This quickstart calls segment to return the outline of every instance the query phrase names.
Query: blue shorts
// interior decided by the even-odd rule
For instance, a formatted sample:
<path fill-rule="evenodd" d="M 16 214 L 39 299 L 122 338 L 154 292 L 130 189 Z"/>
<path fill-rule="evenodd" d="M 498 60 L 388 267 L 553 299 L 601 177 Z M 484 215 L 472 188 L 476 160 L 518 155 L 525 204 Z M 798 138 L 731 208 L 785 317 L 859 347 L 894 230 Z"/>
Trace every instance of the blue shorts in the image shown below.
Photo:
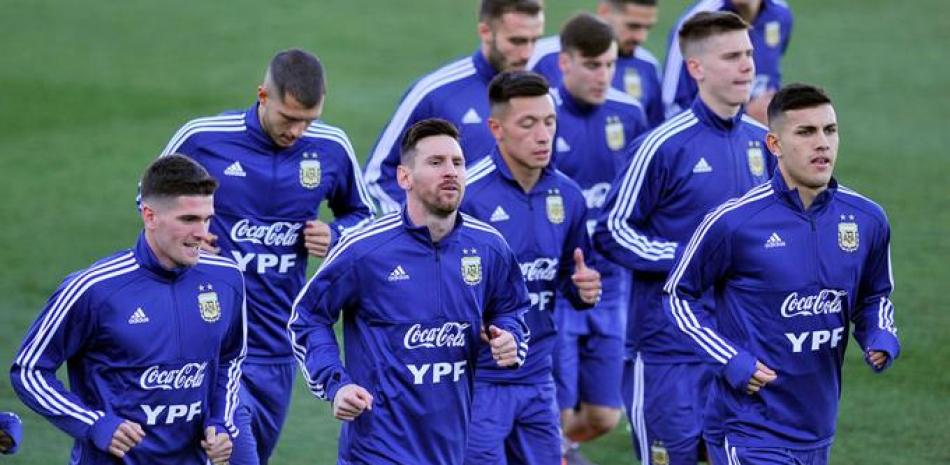
<path fill-rule="evenodd" d="M 542 465 L 559 464 L 561 459 L 561 433 L 559 425 L 559 413 L 556 406 L 553 382 L 541 383 L 530 385 L 476 382 L 472 407 L 472 414 L 465 456 L 465 465 L 498 465 L 511 464 Z"/>
<path fill-rule="evenodd" d="M 623 386 L 623 395 L 627 413 L 632 429 L 632 440 L 634 448 L 643 464 L 666 465 L 694 465 L 698 462 L 703 420 L 703 416 L 709 384 L 713 381 L 713 373 L 704 363 L 656 364 L 644 364 L 639 355 L 633 360 L 627 360 L 624 365 Z"/>
<path fill-rule="evenodd" d="M 566 333 L 558 335 L 559 341 L 554 353 L 554 376 L 557 388 L 557 402 L 561 410 L 572 409 L 578 406 L 580 402 L 619 409 L 623 406 L 623 399 L 621 395 L 621 379 L 623 371 L 623 360 L 624 342 L 622 337 L 611 337 L 594 334 L 588 335 L 580 335 Z"/>
<path fill-rule="evenodd" d="M 230 461 L 231 465 L 266 465 L 277 444 L 282 427 L 290 404 L 297 367 L 295 363 L 264 364 L 245 361 L 242 365 L 242 377 L 239 401 L 234 420 L 239 432 L 234 441 L 232 455 Z"/>
<path fill-rule="evenodd" d="M 766 448 L 731 446 L 727 436 L 723 446 L 719 448 L 721 452 L 717 454 L 717 460 L 726 460 L 713 462 L 713 465 L 828 465 L 830 456 L 830 446 L 806 450 L 799 450 L 783 448 Z"/>

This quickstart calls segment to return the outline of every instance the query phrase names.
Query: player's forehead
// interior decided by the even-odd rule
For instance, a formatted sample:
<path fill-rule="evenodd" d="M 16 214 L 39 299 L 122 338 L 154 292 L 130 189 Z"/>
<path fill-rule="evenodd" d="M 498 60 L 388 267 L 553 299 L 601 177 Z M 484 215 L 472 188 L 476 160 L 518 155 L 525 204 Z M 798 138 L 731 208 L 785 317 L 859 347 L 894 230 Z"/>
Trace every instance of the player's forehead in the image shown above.
<path fill-rule="evenodd" d="M 291 92 L 285 92 L 276 102 L 278 111 L 287 116 L 302 119 L 315 119 L 319 117 L 320 109 L 320 104 L 310 107 L 303 105 Z"/>
<path fill-rule="evenodd" d="M 506 112 L 510 119 L 516 120 L 528 117 L 544 118 L 555 114 L 554 102 L 549 94 L 538 96 L 513 97 L 508 103 L 510 109 Z"/>
<path fill-rule="evenodd" d="M 490 25 L 496 33 L 509 36 L 526 37 L 528 38 L 539 37 L 543 34 L 544 22 L 544 16 L 542 11 L 535 15 L 519 12 L 506 12 L 500 17 L 490 21 Z"/>
<path fill-rule="evenodd" d="M 836 115 L 834 108 L 831 104 L 822 104 L 816 106 L 784 111 L 785 126 L 788 128 L 805 127 L 823 127 L 837 124 Z"/>
<path fill-rule="evenodd" d="M 656 23 L 658 18 L 658 11 L 656 5 L 641 5 L 633 3 L 625 3 L 618 8 L 611 7 L 610 10 L 617 18 L 626 23 L 634 23 L 640 25 L 651 25 Z"/>
<path fill-rule="evenodd" d="M 572 50 L 568 52 L 577 61 L 588 63 L 603 63 L 617 60 L 618 54 L 618 46 L 616 41 L 612 41 L 608 49 L 601 54 L 593 56 L 589 56 L 583 55 L 579 50 Z"/>
<path fill-rule="evenodd" d="M 703 40 L 701 46 L 707 54 L 717 56 L 749 51 L 753 48 L 749 34 L 747 30 L 735 30 L 733 31 L 728 31 L 713 35 Z"/>
<path fill-rule="evenodd" d="M 417 158 L 423 159 L 440 158 L 452 159 L 456 158 L 463 157 L 463 152 L 457 140 L 447 135 L 434 135 L 419 140 L 416 145 Z"/>

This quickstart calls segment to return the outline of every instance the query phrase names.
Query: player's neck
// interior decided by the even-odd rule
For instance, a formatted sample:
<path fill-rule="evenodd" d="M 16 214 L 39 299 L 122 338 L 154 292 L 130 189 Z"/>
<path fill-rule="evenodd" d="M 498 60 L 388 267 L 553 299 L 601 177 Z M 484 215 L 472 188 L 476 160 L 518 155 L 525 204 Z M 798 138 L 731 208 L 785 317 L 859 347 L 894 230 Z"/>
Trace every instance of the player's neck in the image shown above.
<path fill-rule="evenodd" d="M 500 148 L 503 158 L 512 176 L 525 193 L 530 192 L 533 187 L 537 184 L 542 174 L 543 168 L 534 168 L 526 166 L 516 161 L 511 157 L 505 154 L 504 150 Z"/>
<path fill-rule="evenodd" d="M 172 270 L 176 268 L 175 263 L 157 247 L 156 241 L 149 230 L 145 229 L 145 237 L 147 245 L 153 255 L 159 263 L 161 267 L 167 270 Z"/>
<path fill-rule="evenodd" d="M 782 175 L 787 187 L 791 189 L 795 189 L 798 194 L 803 207 L 806 211 L 810 208 L 817 196 L 827 189 L 827 185 L 815 188 L 805 186 L 797 182 L 782 171 Z"/>
<path fill-rule="evenodd" d="M 729 120 L 735 117 L 739 112 L 741 108 L 741 105 L 734 105 L 717 101 L 705 92 L 701 87 L 699 90 L 701 100 L 714 114 L 724 120 Z"/>
<path fill-rule="evenodd" d="M 756 18 L 761 10 L 761 2 L 752 2 L 742 5 L 734 5 L 736 12 L 742 19 L 751 24 Z"/>
<path fill-rule="evenodd" d="M 447 215 L 441 215 L 431 212 L 424 206 L 420 203 L 409 200 L 407 203 L 407 213 L 411 222 L 417 227 L 424 226 L 428 229 L 432 242 L 438 242 L 447 235 L 454 227 L 458 213 L 457 210 Z"/>

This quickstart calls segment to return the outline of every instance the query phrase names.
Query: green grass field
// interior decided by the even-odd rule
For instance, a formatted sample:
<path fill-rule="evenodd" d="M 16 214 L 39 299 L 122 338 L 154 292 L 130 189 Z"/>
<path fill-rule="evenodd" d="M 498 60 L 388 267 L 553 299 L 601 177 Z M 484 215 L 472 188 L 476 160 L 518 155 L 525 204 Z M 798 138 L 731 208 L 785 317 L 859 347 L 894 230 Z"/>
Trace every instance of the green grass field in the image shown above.
<path fill-rule="evenodd" d="M 298 45 L 320 54 L 328 71 L 330 90 L 324 119 L 347 130 L 361 156 L 367 152 L 406 86 L 422 73 L 455 56 L 470 53 L 476 47 L 474 0 L 258 2 L 113 1 L 87 2 L 1 0 L 0 7 L 0 258 L 0 366 L 7 367 L 26 329 L 62 277 L 101 256 L 132 244 L 140 224 L 133 205 L 137 177 L 181 123 L 191 118 L 249 105 L 268 59 L 277 50 Z M 904 346 L 902 358 L 883 376 L 872 375 L 852 348 L 845 369 L 845 385 L 832 464 L 950 464 L 950 316 L 938 290 L 950 281 L 950 190 L 946 181 L 950 165 L 943 151 L 950 140 L 944 127 L 950 119 L 950 92 L 944 87 L 950 71 L 944 46 L 950 42 L 950 5 L 942 0 L 902 2 L 880 0 L 792 1 L 797 21 L 785 67 L 786 78 L 823 84 L 836 100 L 842 130 L 838 179 L 884 204 L 892 221 L 896 316 Z M 338 423 L 329 415 L 327 405 L 312 398 L 300 383 L 274 464 L 334 464 Z M 16 410 L 26 422 L 23 452 L 4 461 L 13 464 L 66 464 L 72 440 L 20 404 L 4 375 L 0 379 L 0 410 Z M 624 428 L 584 449 L 601 464 L 636 463 Z M 669 25 L 685 6 L 686 0 L 662 1 L 661 22 L 648 45 L 660 57 Z M 573 11 L 594 6 L 594 0 L 549 0 L 547 33 L 552 33 Z"/>

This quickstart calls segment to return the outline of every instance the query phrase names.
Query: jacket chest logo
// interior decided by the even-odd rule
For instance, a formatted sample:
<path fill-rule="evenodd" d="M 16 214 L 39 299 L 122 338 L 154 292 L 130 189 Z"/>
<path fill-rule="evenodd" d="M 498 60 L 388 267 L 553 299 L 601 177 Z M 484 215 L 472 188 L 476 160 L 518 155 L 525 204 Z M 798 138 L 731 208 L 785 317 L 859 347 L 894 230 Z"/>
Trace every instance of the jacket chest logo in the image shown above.
<path fill-rule="evenodd" d="M 631 67 L 625 70 L 623 77 L 624 91 L 630 96 L 639 100 L 642 96 L 642 85 L 640 76 L 638 72 L 635 68 Z"/>
<path fill-rule="evenodd" d="M 198 303 L 200 315 L 205 322 L 212 323 L 218 321 L 221 316 L 221 308 L 219 302 L 217 293 L 213 289 L 212 285 L 209 283 L 204 285 L 199 285 Z"/>
<path fill-rule="evenodd" d="M 840 221 L 838 227 L 838 244 L 840 249 L 849 253 L 857 251 L 860 244 L 860 240 L 857 222 L 854 222 L 854 215 L 840 215 Z"/>
<path fill-rule="evenodd" d="M 548 220 L 553 224 L 560 224 L 564 222 L 565 218 L 565 213 L 563 199 L 558 189 L 550 189 L 546 197 L 545 202 L 546 212 Z"/>
<path fill-rule="evenodd" d="M 317 159 L 318 155 L 316 152 L 303 152 L 303 158 L 300 163 L 299 176 L 299 180 L 302 187 L 309 189 L 315 189 L 320 185 L 322 173 L 321 164 L 319 160 Z"/>
<path fill-rule="evenodd" d="M 765 41 L 768 46 L 773 48 L 779 45 L 781 38 L 781 27 L 779 21 L 771 21 L 766 24 L 765 29 Z"/>
<path fill-rule="evenodd" d="M 759 142 L 750 142 L 747 151 L 747 159 L 750 172 L 754 177 L 762 177 L 765 173 L 765 163 L 764 154 Z"/>
<path fill-rule="evenodd" d="M 464 282 L 470 286 L 474 286 L 480 283 L 482 279 L 482 269 L 480 256 L 476 255 L 478 251 L 474 248 L 469 249 L 463 249 L 463 255 L 461 258 L 461 271 Z"/>
<path fill-rule="evenodd" d="M 605 124 L 605 132 L 607 144 L 610 149 L 615 151 L 623 148 L 625 144 L 624 128 L 619 116 L 614 115 L 607 117 Z"/>

